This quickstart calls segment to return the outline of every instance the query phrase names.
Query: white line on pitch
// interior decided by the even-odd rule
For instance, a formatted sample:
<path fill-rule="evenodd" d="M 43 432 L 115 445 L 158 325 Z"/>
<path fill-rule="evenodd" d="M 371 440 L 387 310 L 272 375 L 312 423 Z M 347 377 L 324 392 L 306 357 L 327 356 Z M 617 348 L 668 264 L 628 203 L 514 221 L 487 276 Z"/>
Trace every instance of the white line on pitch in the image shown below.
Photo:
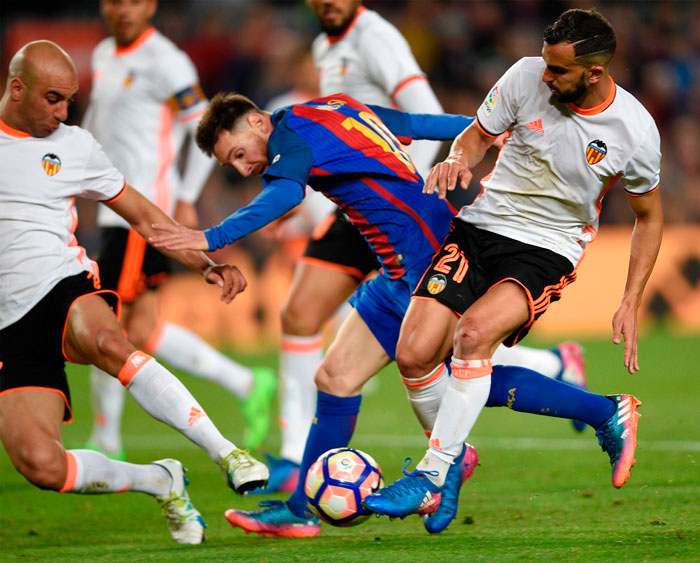
<path fill-rule="evenodd" d="M 470 443 L 480 448 L 523 450 L 597 450 L 599 447 L 593 433 L 590 433 L 590 438 L 532 438 L 484 437 L 474 436 L 470 437 Z M 409 447 L 422 448 L 426 446 L 426 439 L 418 434 L 402 435 L 380 434 L 366 434 L 362 433 L 354 437 L 352 444 L 358 447 Z M 148 450 L 154 448 L 165 449 L 187 445 L 195 446 L 174 432 L 169 435 L 162 435 L 126 434 L 124 438 L 125 448 L 130 449 Z M 700 441 L 660 440 L 638 440 L 639 447 L 645 450 L 689 452 L 700 452 Z M 277 444 L 272 438 L 268 446 L 274 451 Z"/>

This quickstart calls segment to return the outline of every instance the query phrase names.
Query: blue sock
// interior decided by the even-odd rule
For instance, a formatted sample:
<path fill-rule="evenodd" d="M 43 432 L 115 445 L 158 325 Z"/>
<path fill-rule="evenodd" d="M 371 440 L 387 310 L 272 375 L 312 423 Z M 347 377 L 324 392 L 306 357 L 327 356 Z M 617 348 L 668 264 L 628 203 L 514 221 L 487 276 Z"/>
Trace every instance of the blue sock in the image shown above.
<path fill-rule="evenodd" d="M 317 401 L 317 410 L 308 435 L 302 460 L 300 466 L 299 481 L 295 490 L 287 502 L 292 512 L 301 517 L 305 517 L 307 498 L 304 491 L 305 478 L 309 469 L 319 456 L 330 449 L 347 446 L 353 434 L 361 401 L 361 395 L 346 398 L 331 395 L 318 390 Z"/>
<path fill-rule="evenodd" d="M 569 384 L 546 377 L 535 371 L 520 367 L 499 365 L 493 367 L 490 393 L 486 407 L 505 406 L 516 411 L 565 418 L 580 420 L 596 428 L 612 416 L 616 410 L 616 403 L 604 395 L 594 394 Z"/>

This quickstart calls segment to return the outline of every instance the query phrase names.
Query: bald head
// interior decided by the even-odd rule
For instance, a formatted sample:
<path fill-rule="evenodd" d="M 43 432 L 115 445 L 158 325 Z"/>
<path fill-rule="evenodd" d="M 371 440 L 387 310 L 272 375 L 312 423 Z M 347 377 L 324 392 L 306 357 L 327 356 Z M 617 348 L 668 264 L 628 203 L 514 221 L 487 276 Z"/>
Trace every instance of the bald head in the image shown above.
<path fill-rule="evenodd" d="M 28 43 L 18 50 L 9 63 L 7 87 L 0 103 L 0 118 L 11 127 L 36 137 L 45 137 L 52 133 L 68 116 L 68 106 L 78 89 L 78 76 L 76 68 L 71 58 L 61 47 L 51 41 L 41 40 Z"/>
<path fill-rule="evenodd" d="M 74 74 L 77 78 L 77 71 L 71 58 L 59 45 L 47 40 L 41 40 L 28 43 L 18 50 L 9 63 L 8 80 L 18 77 L 30 88 L 43 76 L 54 74 L 63 74 L 67 75 Z"/>

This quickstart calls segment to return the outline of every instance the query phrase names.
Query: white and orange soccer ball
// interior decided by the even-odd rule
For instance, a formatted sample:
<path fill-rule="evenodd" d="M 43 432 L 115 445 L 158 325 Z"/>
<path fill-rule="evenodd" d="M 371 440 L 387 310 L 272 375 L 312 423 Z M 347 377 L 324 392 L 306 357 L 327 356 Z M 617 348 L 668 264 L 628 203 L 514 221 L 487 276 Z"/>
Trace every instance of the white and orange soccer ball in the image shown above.
<path fill-rule="evenodd" d="M 324 521 L 335 526 L 351 526 L 359 524 L 368 518 L 371 513 L 362 506 L 362 501 L 366 496 L 379 490 L 384 484 L 382 472 L 375 460 L 368 454 L 359 450 L 347 447 L 329 450 L 320 456 L 308 471 L 305 482 L 305 491 L 310 509 Z"/>

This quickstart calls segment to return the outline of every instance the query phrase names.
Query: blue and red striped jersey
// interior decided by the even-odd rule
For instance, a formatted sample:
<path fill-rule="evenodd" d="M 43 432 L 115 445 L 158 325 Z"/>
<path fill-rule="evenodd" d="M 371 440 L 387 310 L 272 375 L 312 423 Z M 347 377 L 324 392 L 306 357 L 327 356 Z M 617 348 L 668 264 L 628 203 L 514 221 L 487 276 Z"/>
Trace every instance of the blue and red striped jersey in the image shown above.
<path fill-rule="evenodd" d="M 268 156 L 270 165 L 263 174 L 263 182 L 266 186 L 282 179 L 309 186 L 333 200 L 368 240 L 381 262 L 386 274 L 395 279 L 410 273 L 411 277 L 422 274 L 433 254 L 437 251 L 448 232 L 455 209 L 435 195 L 422 194 L 423 182 L 402 144 L 412 140 L 403 130 L 398 139 L 374 110 L 345 95 L 338 94 L 282 109 L 272 115 L 274 129 L 268 141 Z M 431 116 L 437 119 L 454 116 Z"/>

